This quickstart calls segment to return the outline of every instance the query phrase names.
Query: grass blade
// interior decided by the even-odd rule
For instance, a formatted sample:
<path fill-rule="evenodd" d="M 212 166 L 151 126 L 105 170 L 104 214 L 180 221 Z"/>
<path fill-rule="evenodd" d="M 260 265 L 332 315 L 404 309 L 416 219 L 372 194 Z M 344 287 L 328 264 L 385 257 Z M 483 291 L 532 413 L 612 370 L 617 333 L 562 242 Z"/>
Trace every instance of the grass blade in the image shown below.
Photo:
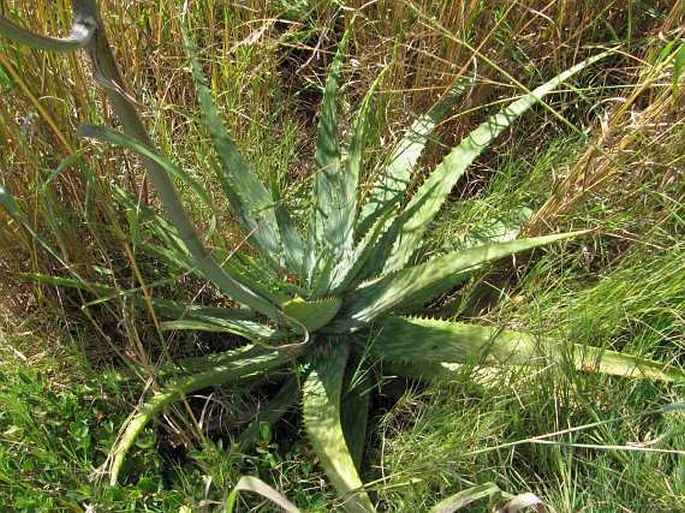
<path fill-rule="evenodd" d="M 342 385 L 350 350 L 349 345 L 339 341 L 333 341 L 330 355 L 318 359 L 311 374 L 305 383 L 303 401 L 303 416 L 307 433 L 314 448 L 329 479 L 340 495 L 346 499 L 343 505 L 344 509 L 351 513 L 367 513 L 375 510 L 369 498 L 362 488 L 362 484 L 346 442 L 341 423 L 340 413 Z"/>
<path fill-rule="evenodd" d="M 487 120 L 474 130 L 453 149 L 436 168 L 418 190 L 396 221 L 398 235 L 384 267 L 384 272 L 402 269 L 419 246 L 426 230 L 456 183 L 475 159 L 510 125 L 520 116 L 569 78 L 609 54 L 605 52 L 581 62 L 525 95 Z"/>
<path fill-rule="evenodd" d="M 359 382 L 350 386 L 346 386 L 341 402 L 341 423 L 346 442 L 353 460 L 357 469 L 361 469 L 366 446 L 370 404 L 371 395 L 370 390 L 371 387 L 369 378 L 365 375 Z"/>
<path fill-rule="evenodd" d="M 455 494 L 440 502 L 430 510 L 430 513 L 453 513 L 468 506 L 474 502 L 484 498 L 490 497 L 501 492 L 500 488 L 493 483 L 485 483 L 485 484 L 472 487 Z"/>
<path fill-rule="evenodd" d="M 234 511 L 235 503 L 237 498 L 237 494 L 242 491 L 248 491 L 260 495 L 273 503 L 286 513 L 300 513 L 299 509 L 282 494 L 260 479 L 252 476 L 243 476 L 238 482 L 226 501 L 225 510 L 230 513 Z"/>

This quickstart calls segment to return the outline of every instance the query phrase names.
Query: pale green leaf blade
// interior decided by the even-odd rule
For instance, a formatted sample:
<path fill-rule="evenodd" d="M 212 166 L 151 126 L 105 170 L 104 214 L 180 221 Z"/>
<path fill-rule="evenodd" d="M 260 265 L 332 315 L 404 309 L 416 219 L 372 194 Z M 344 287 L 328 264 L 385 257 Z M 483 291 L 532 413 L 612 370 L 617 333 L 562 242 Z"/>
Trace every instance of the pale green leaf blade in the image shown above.
<path fill-rule="evenodd" d="M 309 228 L 309 245 L 307 255 L 307 274 L 309 279 L 318 282 L 314 288 L 324 291 L 328 288 L 329 273 L 323 273 L 319 270 L 330 268 L 340 254 L 347 250 L 350 243 L 348 236 L 353 219 L 348 217 L 352 204 L 356 207 L 356 181 L 347 173 L 342 161 L 342 150 L 340 145 L 338 129 L 338 97 L 340 76 L 345 50 L 351 33 L 349 28 L 345 33 L 329 70 L 324 91 L 318 127 L 315 157 L 315 173 L 313 185 L 313 202 Z"/>
<path fill-rule="evenodd" d="M 398 229 L 397 238 L 385 264 L 384 272 L 389 272 L 403 268 L 419 246 L 427 228 L 457 182 L 476 158 L 509 126 L 520 116 L 536 104 L 546 95 L 553 91 L 566 80 L 608 54 L 603 52 L 576 65 L 517 100 L 491 117 L 474 130 L 453 149 L 436 168 L 418 190 L 397 220 Z"/>
<path fill-rule="evenodd" d="M 344 312 L 331 328 L 336 331 L 360 327 L 384 313 L 393 312 L 397 313 L 420 305 L 448 291 L 461 282 L 475 270 L 488 263 L 513 254 L 579 235 L 586 232 L 573 232 L 497 243 L 449 253 L 420 265 L 385 275 L 367 284 L 363 284 L 348 294 L 343 310 Z"/>
<path fill-rule="evenodd" d="M 382 171 L 370 191 L 361 211 L 357 234 L 366 232 L 378 217 L 389 211 L 400 203 L 411 180 L 412 172 L 432 133 L 445 116 L 467 89 L 470 80 L 460 79 L 429 111 L 414 122 L 403 137 L 395 146 L 390 155 L 388 163 Z"/>
<path fill-rule="evenodd" d="M 280 234 L 275 214 L 273 200 L 266 187 L 251 168 L 232 139 L 222 120 L 221 112 L 214 101 L 213 96 L 197 57 L 197 48 L 189 35 L 188 30 L 184 28 L 184 36 L 187 46 L 196 89 L 207 128 L 210 133 L 220 166 L 215 168 L 219 180 L 225 193 L 233 206 L 246 231 L 266 257 L 279 264 L 283 264 Z"/>
<path fill-rule="evenodd" d="M 258 322 L 254 312 L 250 310 L 215 307 L 167 300 L 153 299 L 152 303 L 157 313 L 163 318 L 168 319 L 161 323 L 161 331 L 186 330 L 231 333 L 245 338 L 253 342 L 266 343 L 280 341 L 280 334 L 275 330 Z"/>
<path fill-rule="evenodd" d="M 342 428 L 340 414 L 342 385 L 350 350 L 349 344 L 339 340 L 331 340 L 331 354 L 325 356 L 321 355 L 316 361 L 313 369 L 304 386 L 303 407 L 303 416 L 306 430 L 312 445 L 330 481 L 344 500 L 343 508 L 350 513 L 367 513 L 375 510 L 365 491 L 346 442 Z"/>
<path fill-rule="evenodd" d="M 685 382 L 685 370 L 640 357 L 595 347 L 537 338 L 528 333 L 474 324 L 453 322 L 435 319 L 389 316 L 379 322 L 374 344 L 370 349 L 372 355 L 378 358 L 401 362 L 410 362 L 415 366 L 436 364 L 445 363 L 462 363 L 484 365 L 543 365 L 551 359 L 557 363 L 571 361 L 577 370 L 588 373 L 598 373 L 628 378 L 642 378 L 670 382 Z"/>
<path fill-rule="evenodd" d="M 156 393 L 144 403 L 138 411 L 132 414 L 122 428 L 122 432 L 108 456 L 110 479 L 110 484 L 115 485 L 125 458 L 137 437 L 146 425 L 169 404 L 182 399 L 185 395 L 206 387 L 219 386 L 242 379 L 259 376 L 287 363 L 291 357 L 286 351 L 270 350 L 250 346 L 232 352 L 222 360 L 220 364 L 206 369 L 196 374 L 181 378 L 161 391 Z"/>
<path fill-rule="evenodd" d="M 493 483 L 486 483 L 484 484 L 475 486 L 457 493 L 440 502 L 430 510 L 430 513 L 453 513 L 468 506 L 474 502 L 500 493 L 501 491 L 499 487 Z"/>
<path fill-rule="evenodd" d="M 282 494 L 260 479 L 252 476 L 243 476 L 235 486 L 235 491 L 248 491 L 260 495 L 273 503 L 286 513 L 300 513 L 299 509 Z"/>

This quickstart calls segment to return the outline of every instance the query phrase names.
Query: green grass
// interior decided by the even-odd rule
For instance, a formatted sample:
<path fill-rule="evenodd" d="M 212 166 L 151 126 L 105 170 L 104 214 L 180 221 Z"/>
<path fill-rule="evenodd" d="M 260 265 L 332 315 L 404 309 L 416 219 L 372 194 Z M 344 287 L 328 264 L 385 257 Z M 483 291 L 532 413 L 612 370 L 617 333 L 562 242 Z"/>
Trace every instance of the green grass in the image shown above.
<path fill-rule="evenodd" d="M 0 507 L 13 511 L 84 511 L 89 504 L 102 511 L 217 511 L 241 475 L 259 475 L 305 510 L 326 511 L 336 502 L 295 415 L 263 430 L 256 451 L 246 456 L 231 449 L 230 430 L 212 429 L 208 437 L 201 435 L 182 404 L 146 430 L 132 454 L 125 486 L 112 488 L 89 481 L 142 392 L 142 384 L 116 376 L 131 360 L 155 362 L 166 350 L 176 355 L 205 353 L 229 347 L 234 341 L 202 335 L 159 341 L 150 321 L 122 297 L 82 309 L 95 296 L 28 281 L 19 272 L 68 274 L 28 237 L 9 230 L 1 217 L 0 248 L 4 304 L 27 321 L 3 320 L 0 359 Z M 685 411 L 658 411 L 664 405 L 685 401 L 683 387 L 576 374 L 562 364 L 527 375 L 514 371 L 475 379 L 470 367 L 449 381 L 429 386 L 389 381 L 375 405 L 377 423 L 370 435 L 381 449 L 366 455 L 366 478 L 375 482 L 373 493 L 388 511 L 424 511 L 452 493 L 493 480 L 506 493 L 535 492 L 560 512 L 685 511 L 685 455 Z M 447 317 L 465 316 L 512 327 L 527 326 L 583 344 L 623 350 L 683 366 L 685 275 L 682 111 L 676 107 L 683 87 L 664 114 L 611 121 L 612 137 L 601 146 L 611 156 L 611 177 L 554 218 L 553 229 L 597 228 L 589 239 L 503 263 L 471 281 L 464 290 L 436 302 L 429 311 Z M 418 3 L 420 10 L 436 16 L 440 24 L 423 23 L 406 2 L 386 21 L 386 2 L 367 7 L 364 29 L 355 34 L 351 50 L 357 66 L 344 70 L 346 99 L 353 106 L 385 61 L 390 63 L 388 83 L 379 94 L 378 137 L 368 153 L 374 159 L 405 121 L 431 104 L 471 55 L 458 41 L 487 42 L 485 49 L 498 65 L 530 86 L 570 64 L 579 45 L 625 43 L 625 50 L 640 56 L 646 47 L 661 48 L 661 43 L 642 35 L 656 33 L 672 6 L 667 3 L 633 4 L 625 11 L 582 3 L 545 12 L 557 25 L 526 16 L 526 8 L 493 13 L 478 4 L 474 11 L 431 10 L 434 3 Z M 110 150 L 72 167 L 41 187 L 66 154 L 57 133 L 71 143 L 75 124 L 101 121 L 83 71 L 70 59 L 20 50 L 0 41 L 2 51 L 56 121 L 56 133 L 0 62 L 0 85 L 9 100 L 0 102 L 0 184 L 11 183 L 48 241 L 80 267 L 96 267 L 119 289 L 140 286 L 120 241 L 136 224 L 104 206 L 115 182 L 155 204 L 136 163 Z M 275 3 L 264 10 L 220 7 L 208 2 L 194 12 L 207 53 L 205 65 L 234 135 L 263 178 L 272 178 L 285 187 L 288 204 L 306 208 L 313 140 L 313 115 L 320 99 L 316 85 L 339 35 L 331 24 L 334 6 L 302 2 L 282 15 L 298 25 L 274 25 L 255 43 L 236 47 L 267 20 L 282 13 Z M 432 254 L 453 246 L 474 217 L 486 215 L 513 227 L 557 192 L 595 138 L 597 120 L 579 115 L 594 105 L 598 116 L 615 110 L 599 100 L 630 93 L 641 85 L 630 58 L 610 62 L 594 78 L 578 104 L 563 94 L 552 105 L 575 125 L 595 129 L 585 139 L 541 111 L 483 159 L 425 240 L 425 251 Z M 105 2 L 115 21 L 110 25 L 129 79 L 145 104 L 153 105 L 148 122 L 158 143 L 208 187 L 217 203 L 214 242 L 231 250 L 244 240 L 211 177 L 208 136 L 192 123 L 197 116 L 176 19 L 167 7 L 160 22 L 146 5 L 129 14 Z M 501 73 L 481 63 L 479 86 L 464 106 L 471 113 L 445 122 L 424 165 L 429 169 L 441 151 L 484 116 L 485 105 L 512 91 Z M 160 292 L 212 303 L 220 298 L 195 279 L 142 258 L 131 245 L 146 283 L 166 277 Z M 254 407 L 264 391 L 215 391 L 189 401 L 196 418 L 210 404 L 209 422 L 230 421 L 237 409 Z M 30 17 L 28 2 L 11 2 L 11 15 L 41 29 L 65 26 L 64 8 Z M 629 103 L 639 113 L 659 101 L 668 79 Z M 184 189 L 194 217 L 206 228 L 213 216 Z M 242 498 L 238 510 L 270 511 L 270 506 L 249 495 Z M 673 453 L 642 452 L 607 448 L 636 444 Z M 577 427 L 581 429 L 543 439 L 551 445 L 528 441 L 533 437 Z M 613 155 L 624 135 L 636 139 Z M 490 511 L 483 500 L 465 511 Z M 182 426 L 184 434 L 174 435 L 170 425 Z M 220 59 L 218 49 L 235 48 Z M 497 19 L 507 18 L 488 36 Z M 443 25 L 455 38 L 439 33 Z"/>

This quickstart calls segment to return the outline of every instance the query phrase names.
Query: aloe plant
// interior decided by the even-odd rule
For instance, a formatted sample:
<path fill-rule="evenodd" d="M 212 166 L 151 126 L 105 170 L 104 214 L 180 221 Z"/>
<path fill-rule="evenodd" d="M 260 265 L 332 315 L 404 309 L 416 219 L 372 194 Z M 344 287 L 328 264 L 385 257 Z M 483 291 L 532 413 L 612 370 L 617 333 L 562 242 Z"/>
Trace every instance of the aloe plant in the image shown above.
<path fill-rule="evenodd" d="M 365 96 L 347 142 L 342 142 L 338 128 L 338 91 L 347 33 L 341 44 L 328 73 L 319 117 L 311 210 L 300 223 L 285 208 L 280 191 L 265 187 L 231 138 L 200 67 L 195 46 L 186 30 L 190 62 L 203 116 L 218 157 L 217 178 L 249 237 L 257 255 L 236 255 L 221 265 L 205 244 L 182 206 L 170 176 L 188 181 L 188 175 L 153 147 L 111 57 L 95 1 L 74 1 L 76 43 L 35 36 L 1 18 L 0 32 L 38 47 L 64 51 L 85 47 L 94 62 L 98 81 L 106 86 L 126 134 L 96 126 L 81 127 L 79 134 L 131 149 L 142 157 L 170 220 L 149 210 L 157 242 L 146 245 L 151 254 L 200 275 L 242 308 L 203 306 L 159 299 L 154 301 L 164 330 L 199 330 L 238 335 L 246 340 L 244 347 L 207 357 L 186 359 L 161 374 L 167 387 L 151 395 L 129 419 L 110 454 L 110 481 L 116 484 L 124 460 L 140 431 L 166 406 L 200 389 L 277 377 L 283 386 L 238 440 L 240 449 L 248 449 L 260 422 L 275 422 L 283 413 L 300 405 L 307 434 L 322 466 L 350 512 L 375 511 L 359 473 L 365 444 L 374 364 L 400 375 L 430 380 L 450 372 L 453 364 L 529 365 L 570 356 L 577 368 L 614 375 L 682 382 L 681 372 L 661 363 L 623 354 L 538 338 L 526 333 L 482 325 L 408 316 L 439 296 L 455 288 L 475 271 L 506 256 L 577 236 L 578 232 L 512 240 L 492 240 L 485 244 L 463 243 L 459 249 L 422 262 L 417 255 L 427 229 L 467 168 L 508 126 L 566 80 L 606 55 L 602 53 L 573 67 L 517 99 L 486 120 L 454 147 L 411 195 L 409 186 L 418 160 L 433 130 L 468 86 L 457 82 L 430 111 L 416 120 L 389 153 L 367 195 L 360 194 L 365 135 L 374 88 Z M 13 218 L 23 220 L 19 206 L 7 190 L 0 188 L 0 201 Z M 118 191 L 124 206 L 128 200 L 125 192 Z M 188 182 L 202 193 L 200 184 Z"/>

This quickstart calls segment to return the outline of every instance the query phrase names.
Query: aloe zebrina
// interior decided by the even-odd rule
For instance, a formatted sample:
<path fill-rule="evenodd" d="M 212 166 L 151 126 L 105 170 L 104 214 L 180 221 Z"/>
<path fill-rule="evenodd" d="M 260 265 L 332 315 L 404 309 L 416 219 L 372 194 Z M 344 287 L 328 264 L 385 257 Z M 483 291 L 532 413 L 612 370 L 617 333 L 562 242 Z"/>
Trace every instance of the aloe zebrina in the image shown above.
<path fill-rule="evenodd" d="M 460 81 L 426 115 L 418 119 L 391 152 L 364 202 L 359 193 L 365 126 L 365 110 L 373 99 L 370 93 L 364 100 L 348 146 L 342 143 L 338 134 L 337 99 L 345 43 L 336 54 L 326 83 L 319 122 L 312 207 L 305 230 L 293 220 L 278 196 L 264 186 L 229 136 L 199 64 L 194 43 L 186 36 L 201 109 L 218 156 L 217 177 L 259 257 L 236 256 L 220 267 L 181 206 L 170 175 L 188 182 L 204 199 L 209 196 L 177 166 L 155 151 L 130 103 L 112 93 L 127 136 L 101 127 L 85 127 L 80 134 L 127 147 L 141 155 L 170 219 L 170 223 L 151 212 L 148 220 L 156 240 L 141 246 L 155 256 L 200 275 L 244 308 L 230 309 L 155 300 L 163 330 L 206 330 L 236 334 L 250 341 L 250 345 L 227 353 L 177 362 L 186 374 L 165 369 L 160 376 L 167 384 L 132 415 L 111 453 L 111 482 L 115 483 L 127 452 L 145 425 L 170 403 L 201 388 L 267 378 L 284 378 L 282 390 L 260 417 L 272 421 L 300 398 L 306 430 L 323 466 L 350 512 L 374 510 L 359 474 L 366 425 L 371 361 L 387 361 L 401 372 L 406 361 L 416 363 L 406 374 L 430 379 L 453 363 L 528 365 L 570 354 L 576 367 L 610 374 L 676 381 L 684 378 L 676 369 L 620 353 L 547 344 L 524 333 L 431 319 L 401 317 L 459 284 L 473 271 L 502 257 L 574 236 L 567 234 L 484 244 L 452 252 L 416 265 L 409 265 L 427 228 L 468 166 L 505 128 L 565 80 L 605 55 L 586 60 L 523 96 L 479 126 L 447 155 L 411 198 L 405 198 L 412 173 L 432 131 L 466 88 Z M 13 217 L 20 218 L 18 207 L 6 190 L 0 188 L 0 201 Z M 350 376 L 361 369 L 364 384 L 352 388 Z M 250 432 L 240 442 L 241 449 L 249 446 Z M 120 191 L 122 205 L 128 205 L 125 193 Z"/>

